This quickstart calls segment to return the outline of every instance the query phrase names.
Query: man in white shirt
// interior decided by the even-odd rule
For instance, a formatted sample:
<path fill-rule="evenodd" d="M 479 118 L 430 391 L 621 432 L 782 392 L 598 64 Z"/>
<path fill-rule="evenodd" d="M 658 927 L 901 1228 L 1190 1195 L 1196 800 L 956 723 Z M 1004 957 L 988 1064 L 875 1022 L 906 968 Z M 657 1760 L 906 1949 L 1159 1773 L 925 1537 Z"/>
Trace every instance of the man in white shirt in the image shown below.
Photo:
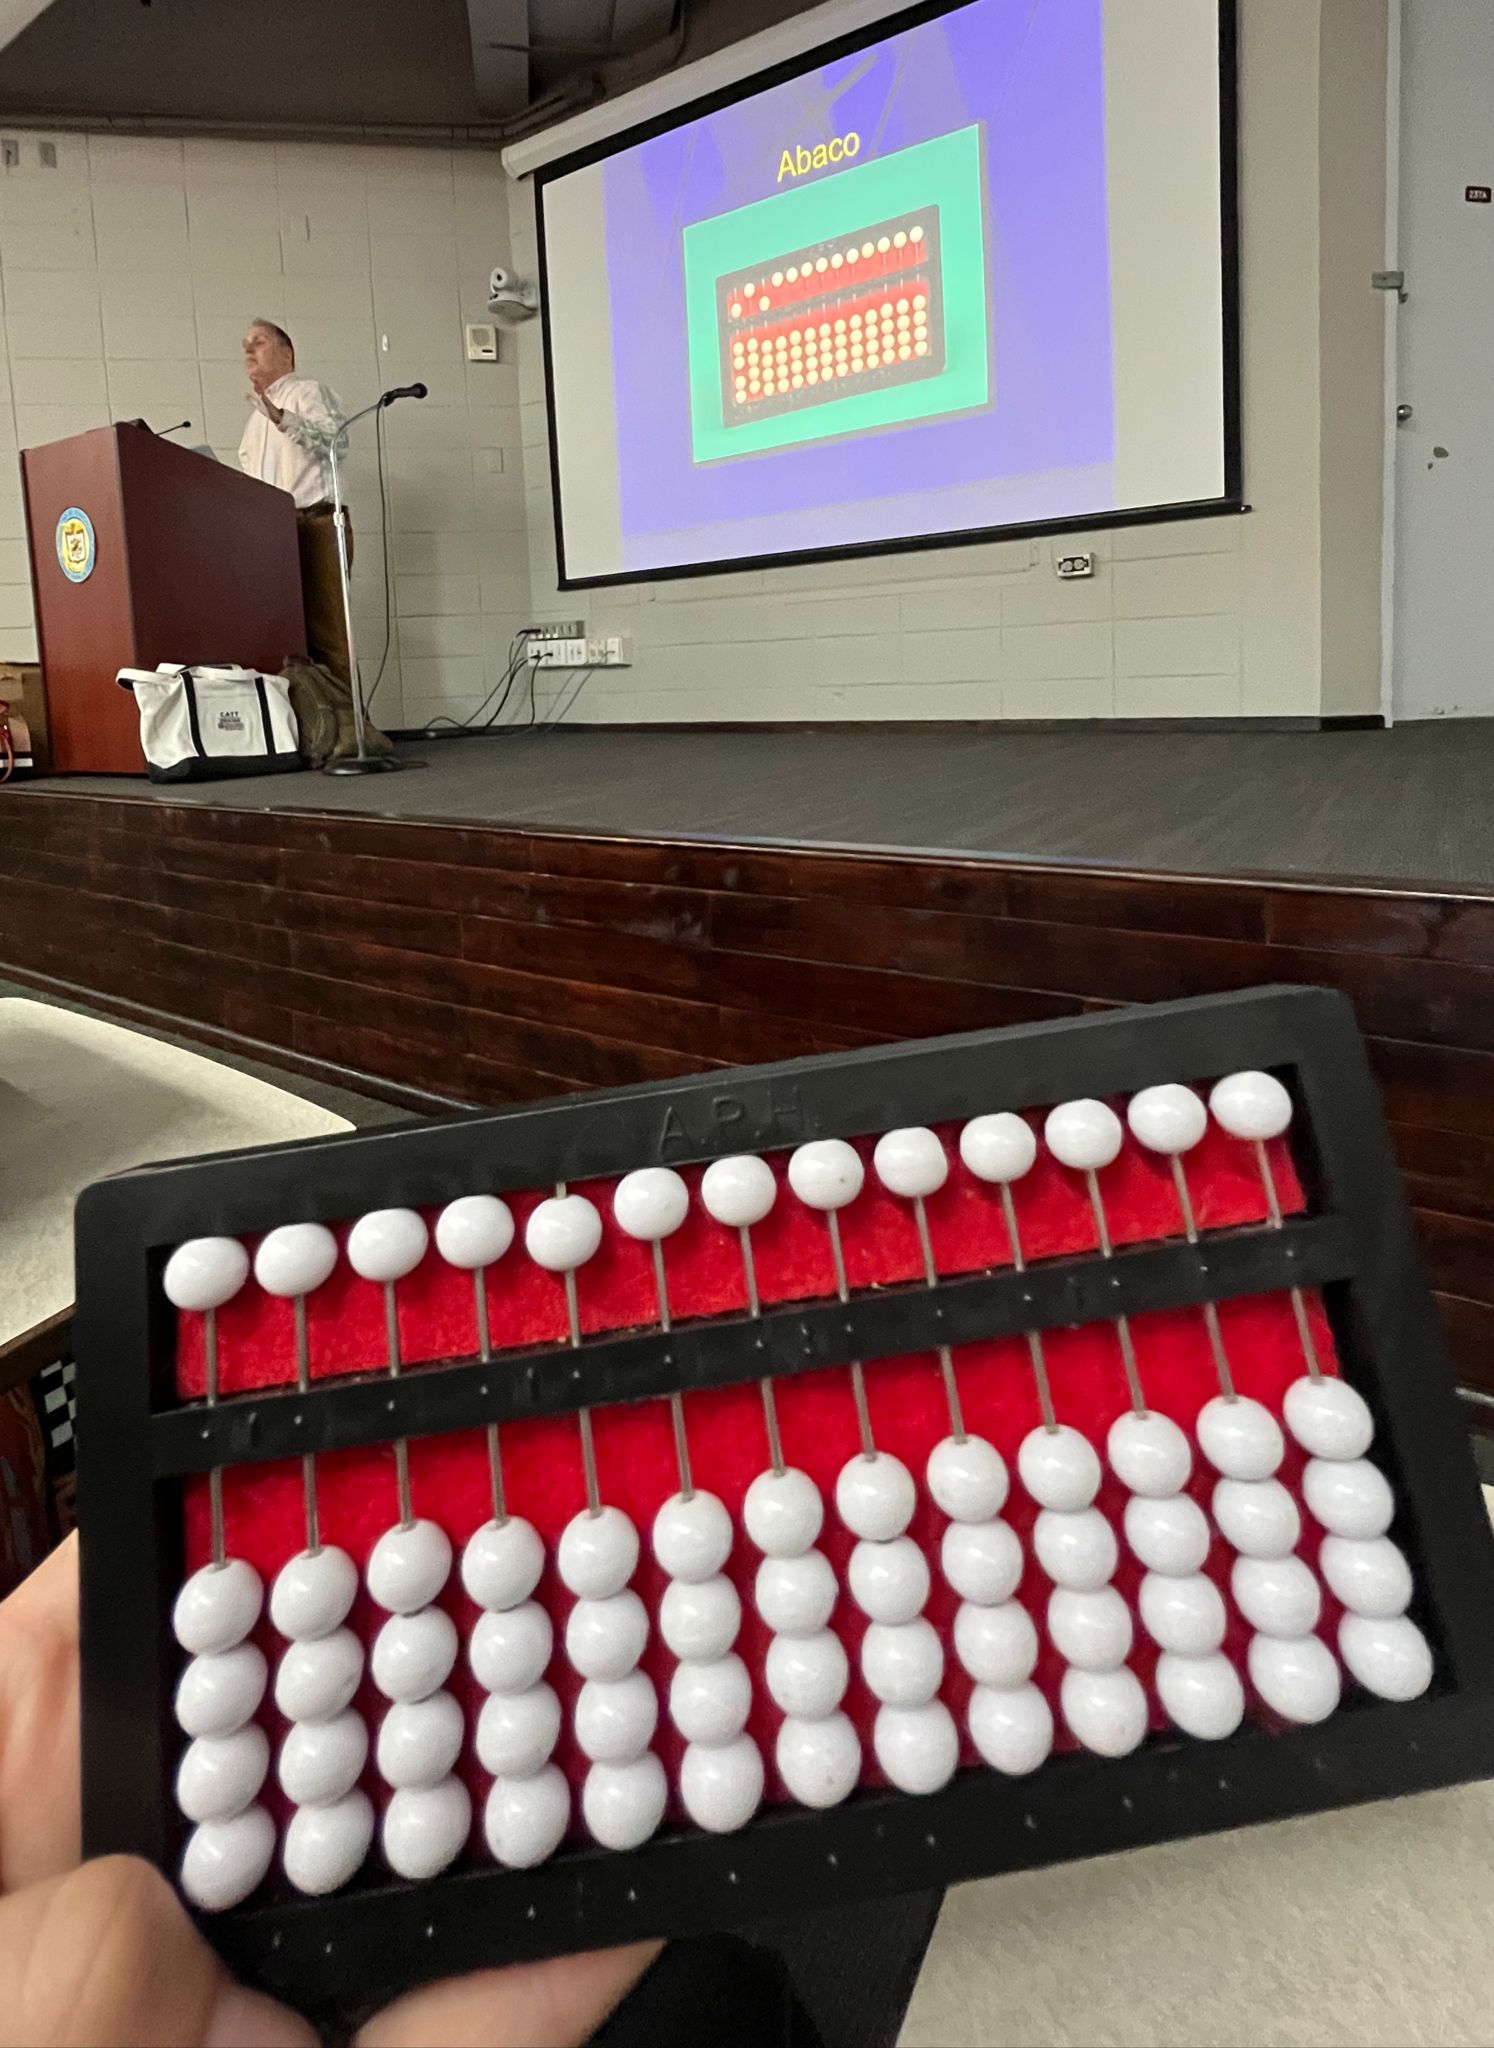
<path fill-rule="evenodd" d="M 238 456 L 244 472 L 289 492 L 296 503 L 308 653 L 347 682 L 351 680 L 335 533 L 328 452 L 345 418 L 336 394 L 326 385 L 296 374 L 294 344 L 283 329 L 268 320 L 255 319 L 245 334 L 243 348 L 251 405 Z M 350 520 L 347 529 L 350 563 L 353 549 Z"/>

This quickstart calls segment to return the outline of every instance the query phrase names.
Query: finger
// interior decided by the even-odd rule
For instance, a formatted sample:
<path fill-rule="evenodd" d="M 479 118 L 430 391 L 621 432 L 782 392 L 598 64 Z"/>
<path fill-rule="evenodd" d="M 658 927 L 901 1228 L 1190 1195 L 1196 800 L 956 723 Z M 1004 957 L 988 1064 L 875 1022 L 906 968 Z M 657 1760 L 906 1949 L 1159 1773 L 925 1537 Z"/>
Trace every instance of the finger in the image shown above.
<path fill-rule="evenodd" d="M 654 1942 L 478 1973 L 437 1983 L 400 1998 L 369 2021 L 356 2037 L 356 2048 L 573 2048 L 591 2035 L 654 1960 L 663 1944 Z"/>
<path fill-rule="evenodd" d="M 0 2039 L 44 2048 L 110 2048 L 125 2042 L 144 2048 L 315 2048 L 316 2035 L 301 2017 L 234 1982 L 194 1928 L 166 1881 L 151 1866 L 130 1857 L 95 1860 L 66 1875 L 29 1887 L 0 1902 Z"/>
<path fill-rule="evenodd" d="M 75 1533 L 45 1559 L 0 1606 L 0 1894 L 66 1871 L 79 1860 L 78 1553 Z"/>

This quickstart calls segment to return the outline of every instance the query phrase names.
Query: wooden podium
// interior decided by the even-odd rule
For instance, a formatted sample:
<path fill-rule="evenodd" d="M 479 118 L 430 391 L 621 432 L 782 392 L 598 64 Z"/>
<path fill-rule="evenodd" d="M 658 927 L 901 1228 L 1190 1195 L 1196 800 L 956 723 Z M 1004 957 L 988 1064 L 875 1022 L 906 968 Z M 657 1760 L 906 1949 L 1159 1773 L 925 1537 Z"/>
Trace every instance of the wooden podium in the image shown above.
<path fill-rule="evenodd" d="M 155 668 L 160 662 L 233 662 L 277 673 L 287 655 L 306 651 L 294 501 L 289 494 L 177 445 L 138 425 L 115 425 L 24 451 L 21 457 L 39 648 L 56 772 L 144 773 L 136 706 L 114 678 L 121 667 Z"/>

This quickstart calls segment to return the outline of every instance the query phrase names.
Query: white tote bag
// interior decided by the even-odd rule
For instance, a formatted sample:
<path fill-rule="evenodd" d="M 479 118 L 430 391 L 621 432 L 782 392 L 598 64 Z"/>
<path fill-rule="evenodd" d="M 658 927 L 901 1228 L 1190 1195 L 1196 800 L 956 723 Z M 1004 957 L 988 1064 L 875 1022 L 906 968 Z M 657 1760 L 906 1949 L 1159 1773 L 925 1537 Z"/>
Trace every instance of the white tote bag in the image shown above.
<path fill-rule="evenodd" d="M 286 679 L 230 665 L 189 667 L 163 663 L 157 671 L 121 669 L 115 680 L 134 694 L 139 712 L 142 744 L 150 780 L 168 782 L 278 773 L 305 767 Z"/>

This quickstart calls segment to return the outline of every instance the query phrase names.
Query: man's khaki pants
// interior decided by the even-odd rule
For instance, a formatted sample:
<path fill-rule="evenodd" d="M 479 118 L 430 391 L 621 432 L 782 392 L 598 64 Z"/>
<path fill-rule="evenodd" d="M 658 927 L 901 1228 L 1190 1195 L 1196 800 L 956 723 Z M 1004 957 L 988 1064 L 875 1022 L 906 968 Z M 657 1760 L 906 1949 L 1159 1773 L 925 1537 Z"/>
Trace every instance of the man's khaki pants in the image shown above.
<path fill-rule="evenodd" d="M 351 683 L 351 668 L 341 587 L 333 508 L 329 501 L 298 511 L 297 519 L 307 650 L 312 660 L 323 664 L 346 683 Z M 346 528 L 350 568 L 353 555 L 353 535 L 350 517 Z"/>

